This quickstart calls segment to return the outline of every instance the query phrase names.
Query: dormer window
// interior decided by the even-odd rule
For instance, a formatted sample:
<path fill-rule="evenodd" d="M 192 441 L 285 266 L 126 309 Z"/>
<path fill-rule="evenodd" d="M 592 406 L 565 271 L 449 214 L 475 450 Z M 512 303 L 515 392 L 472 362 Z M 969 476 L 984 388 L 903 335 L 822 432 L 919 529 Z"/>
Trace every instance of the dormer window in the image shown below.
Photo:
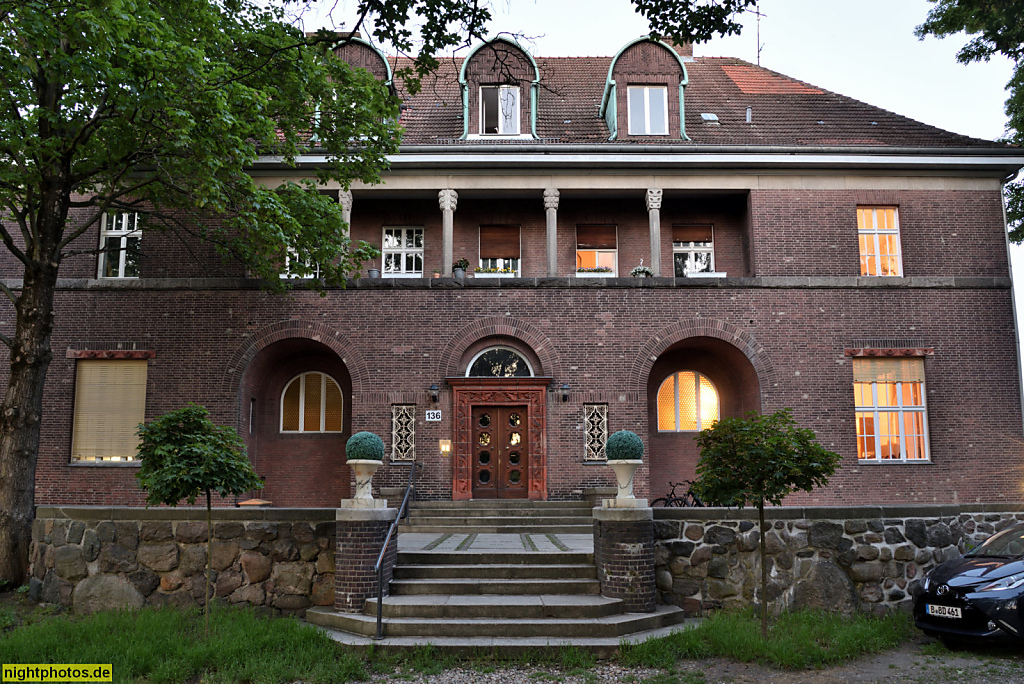
<path fill-rule="evenodd" d="M 668 135 L 668 105 L 667 88 L 663 86 L 628 86 L 628 131 L 630 135 Z"/>
<path fill-rule="evenodd" d="M 519 135 L 520 129 L 520 95 L 518 86 L 510 85 L 482 86 L 480 90 L 481 114 L 481 133 L 485 135 Z"/>

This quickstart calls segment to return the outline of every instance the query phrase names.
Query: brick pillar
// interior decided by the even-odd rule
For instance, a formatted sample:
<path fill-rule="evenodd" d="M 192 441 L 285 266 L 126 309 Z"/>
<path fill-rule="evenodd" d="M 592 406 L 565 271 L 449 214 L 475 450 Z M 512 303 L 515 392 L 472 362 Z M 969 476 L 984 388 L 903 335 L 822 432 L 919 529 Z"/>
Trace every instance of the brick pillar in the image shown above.
<path fill-rule="evenodd" d="M 362 613 L 366 599 L 377 596 L 377 578 L 374 567 L 387 533 L 398 512 L 395 508 L 338 508 L 337 513 L 337 534 L 335 588 L 335 611 L 347 613 Z M 383 568 L 384 597 L 388 595 L 388 590 L 397 556 L 397 532 L 389 543 Z"/>
<path fill-rule="evenodd" d="M 594 556 L 601 588 L 601 593 L 604 597 L 623 600 L 626 612 L 651 612 L 655 610 L 656 592 L 654 558 L 654 533 L 653 512 L 651 508 L 599 508 L 594 508 Z"/>

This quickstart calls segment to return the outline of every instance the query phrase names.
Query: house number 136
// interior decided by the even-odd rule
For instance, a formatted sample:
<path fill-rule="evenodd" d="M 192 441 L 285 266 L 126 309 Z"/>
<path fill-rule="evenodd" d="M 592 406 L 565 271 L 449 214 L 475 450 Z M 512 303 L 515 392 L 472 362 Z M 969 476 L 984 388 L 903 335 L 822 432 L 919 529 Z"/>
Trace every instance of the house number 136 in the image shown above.
<path fill-rule="evenodd" d="M 442 419 L 442 410 L 425 410 L 425 420 L 429 422 L 440 422 Z"/>

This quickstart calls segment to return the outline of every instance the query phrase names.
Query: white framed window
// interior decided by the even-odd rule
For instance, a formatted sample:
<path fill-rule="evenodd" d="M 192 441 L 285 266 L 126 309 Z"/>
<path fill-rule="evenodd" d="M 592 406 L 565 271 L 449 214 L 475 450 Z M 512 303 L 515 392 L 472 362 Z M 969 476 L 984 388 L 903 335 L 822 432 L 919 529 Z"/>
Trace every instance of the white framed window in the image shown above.
<path fill-rule="evenodd" d="M 713 226 L 709 225 L 673 225 L 672 230 L 674 270 L 675 277 L 684 277 L 694 273 L 715 273 Z"/>
<path fill-rule="evenodd" d="M 577 225 L 576 271 L 578 276 L 609 275 L 614 276 L 617 272 L 617 225 Z"/>
<path fill-rule="evenodd" d="M 716 387 L 707 377 L 700 373 L 692 371 L 682 371 L 673 374 L 664 380 L 659 389 L 657 397 L 658 432 L 684 432 L 699 431 L 709 427 L 720 418 L 719 396 Z"/>
<path fill-rule="evenodd" d="M 584 404 L 584 422 L 585 432 L 584 461 L 606 461 L 605 446 L 608 436 L 608 425 L 607 421 L 608 411 L 608 404 Z"/>
<path fill-rule="evenodd" d="M 100 241 L 100 251 L 98 267 L 98 278 L 139 278 L 141 230 L 139 228 L 139 214 L 135 212 L 112 212 L 104 214 L 101 218 Z"/>
<path fill-rule="evenodd" d="M 392 449 L 391 460 L 396 461 L 415 461 L 415 439 L 416 405 L 397 404 L 392 406 Z"/>
<path fill-rule="evenodd" d="M 383 273 L 392 277 L 422 277 L 423 271 L 424 237 L 424 229 L 420 227 L 385 227 L 382 244 Z"/>
<path fill-rule="evenodd" d="M 920 462 L 929 460 L 926 400 L 923 358 L 882 359 L 868 358 L 853 358 L 853 363 L 858 457 L 859 461 L 896 462 Z"/>
<path fill-rule="evenodd" d="M 902 269 L 900 239 L 897 208 L 889 206 L 862 206 L 857 208 L 858 233 L 860 258 L 860 272 L 862 276 L 902 276 Z"/>
<path fill-rule="evenodd" d="M 514 85 L 499 85 L 497 86 L 480 86 L 480 129 L 482 135 L 520 135 L 520 98 L 519 87 Z"/>
<path fill-rule="evenodd" d="M 280 407 L 281 414 L 280 429 L 281 433 L 327 433 L 343 431 L 343 398 L 340 387 L 334 379 L 325 373 L 313 371 L 301 374 L 289 381 L 282 393 Z"/>
<path fill-rule="evenodd" d="M 479 232 L 479 268 L 477 273 L 490 273 L 518 275 L 520 271 L 521 246 L 520 241 L 520 225 L 481 225 Z"/>
<path fill-rule="evenodd" d="M 280 278 L 285 279 L 316 278 L 320 278 L 320 268 L 318 264 L 300 259 L 294 249 L 288 248 L 285 258 L 284 266 L 279 276 Z"/>
<path fill-rule="evenodd" d="M 137 433 L 138 425 L 145 420 L 147 365 L 145 360 L 83 360 L 77 360 L 71 461 L 76 462 L 115 462 L 136 460 L 139 441 Z"/>
<path fill-rule="evenodd" d="M 628 104 L 628 131 L 630 135 L 668 135 L 668 89 L 664 86 L 629 86 L 627 90 Z"/>

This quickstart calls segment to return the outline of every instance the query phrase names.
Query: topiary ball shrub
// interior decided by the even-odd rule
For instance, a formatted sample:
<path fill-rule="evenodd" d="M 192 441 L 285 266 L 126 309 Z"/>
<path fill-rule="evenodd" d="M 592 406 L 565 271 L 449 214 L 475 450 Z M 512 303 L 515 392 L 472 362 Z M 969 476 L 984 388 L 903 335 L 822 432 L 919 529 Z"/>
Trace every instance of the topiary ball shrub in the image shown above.
<path fill-rule="evenodd" d="M 363 431 L 352 435 L 345 445 L 346 460 L 382 460 L 384 456 L 384 444 L 381 438 L 372 432 Z"/>
<path fill-rule="evenodd" d="M 643 456 L 644 450 L 642 439 L 636 434 L 627 430 L 623 430 L 615 433 L 608 438 L 605 445 L 605 452 L 608 460 L 641 460 Z"/>

